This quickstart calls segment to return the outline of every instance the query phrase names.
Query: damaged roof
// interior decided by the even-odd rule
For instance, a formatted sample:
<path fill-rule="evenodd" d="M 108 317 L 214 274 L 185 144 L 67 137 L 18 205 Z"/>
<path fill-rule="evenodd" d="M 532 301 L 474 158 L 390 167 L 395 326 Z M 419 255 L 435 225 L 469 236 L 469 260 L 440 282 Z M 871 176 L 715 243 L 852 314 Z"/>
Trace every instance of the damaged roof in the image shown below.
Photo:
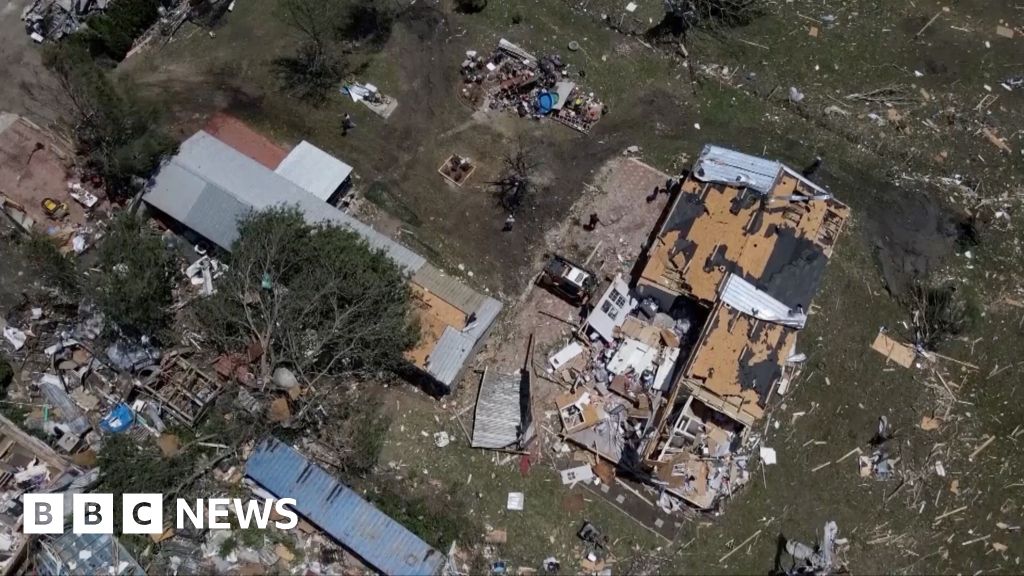
<path fill-rule="evenodd" d="M 663 224 L 650 248 L 637 286 L 640 293 L 655 290 L 674 296 L 688 296 L 709 305 L 715 301 L 721 284 L 728 274 L 734 274 L 790 308 L 801 306 L 807 309 L 823 275 L 832 248 L 849 214 L 849 209 L 818 186 L 782 164 L 708 145 L 682 185 L 682 191 L 668 209 Z"/>
<path fill-rule="evenodd" d="M 207 132 L 201 130 L 181 144 L 178 154 L 165 164 L 151 182 L 143 198 L 149 205 L 229 251 L 238 235 L 238 220 L 253 210 L 261 210 L 277 206 L 295 206 L 304 214 L 308 222 L 333 224 L 346 227 L 364 238 L 371 247 L 382 250 L 411 275 L 414 294 L 429 296 L 417 300 L 416 312 L 421 322 L 423 340 L 408 360 L 450 389 L 475 348 L 502 309 L 502 304 L 495 299 L 477 292 L 455 277 L 447 275 L 427 263 L 423 257 L 346 213 L 335 208 L 294 182 Z"/>
<path fill-rule="evenodd" d="M 245 475 L 279 498 L 295 498 L 295 511 L 318 527 L 378 571 L 390 575 L 416 575 L 431 576 L 439 574 L 445 562 L 444 556 L 406 528 L 388 516 L 291 447 L 272 437 L 268 437 L 256 447 L 246 463 Z"/>
<path fill-rule="evenodd" d="M 684 378 L 712 393 L 722 401 L 728 415 L 747 424 L 762 417 L 766 398 L 771 387 L 782 374 L 782 366 L 796 342 L 797 329 L 757 319 L 720 302 L 714 309 L 698 340 L 683 372 Z"/>

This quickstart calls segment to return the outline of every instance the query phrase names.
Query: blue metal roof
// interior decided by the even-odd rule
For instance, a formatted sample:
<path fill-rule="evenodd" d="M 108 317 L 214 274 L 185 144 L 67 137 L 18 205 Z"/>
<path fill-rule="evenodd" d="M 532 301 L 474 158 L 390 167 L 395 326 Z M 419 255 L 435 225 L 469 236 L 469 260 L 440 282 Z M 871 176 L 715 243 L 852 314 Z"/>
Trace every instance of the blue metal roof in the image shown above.
<path fill-rule="evenodd" d="M 445 562 L 444 556 L 407 529 L 383 513 L 350 488 L 344 485 L 291 447 L 270 436 L 258 445 L 246 463 L 246 476 L 279 498 L 295 498 L 297 512 L 377 570 L 385 574 L 397 576 L 431 576 L 439 574 Z"/>

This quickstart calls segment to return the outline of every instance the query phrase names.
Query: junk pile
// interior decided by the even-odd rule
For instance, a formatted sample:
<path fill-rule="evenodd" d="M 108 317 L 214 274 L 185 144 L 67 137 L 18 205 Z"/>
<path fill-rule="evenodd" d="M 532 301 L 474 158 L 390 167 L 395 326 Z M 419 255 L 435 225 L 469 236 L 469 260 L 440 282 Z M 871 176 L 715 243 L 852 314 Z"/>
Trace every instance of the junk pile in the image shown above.
<path fill-rule="evenodd" d="M 398 103 L 396 99 L 381 92 L 375 85 L 368 83 L 362 84 L 354 82 L 352 83 L 343 85 L 340 90 L 341 94 L 349 97 L 355 102 L 360 102 L 372 111 L 383 118 L 387 119 L 397 107 Z"/>
<path fill-rule="evenodd" d="M 901 457 L 892 457 L 888 445 L 889 441 L 894 437 L 894 432 L 890 427 L 887 417 L 880 416 L 875 434 L 868 444 L 875 449 L 868 455 L 859 455 L 859 473 L 862 478 L 873 478 L 880 481 L 890 480 L 896 471 L 896 467 Z"/>
<path fill-rule="evenodd" d="M 95 13 L 105 10 L 110 0 L 35 0 L 25 8 L 21 18 L 25 23 L 26 31 L 34 41 L 41 42 L 47 38 L 57 40 L 78 30 L 85 18 Z"/>
<path fill-rule="evenodd" d="M 107 322 L 92 304 L 82 303 L 71 317 L 61 317 L 54 312 L 26 301 L 1 320 L 9 355 L 21 369 L 8 391 L 7 402 L 24 413 L 15 424 L 35 433 L 60 453 L 69 455 L 77 463 L 90 467 L 101 449 L 104 435 L 126 435 L 140 441 L 146 437 L 159 437 L 166 429 L 165 419 L 169 417 L 191 427 L 221 392 L 225 383 L 201 370 L 175 349 L 163 350 L 148 339 L 118 339 L 107 345 L 99 344 Z"/>
<path fill-rule="evenodd" d="M 557 53 L 539 58 L 502 38 L 493 52 L 486 59 L 473 50 L 468 51 L 461 67 L 463 81 L 462 96 L 475 107 L 493 110 L 514 110 L 522 117 L 530 116 L 536 118 L 549 117 L 583 133 L 588 133 L 607 111 L 605 105 L 591 93 L 583 90 L 570 80 L 568 67 Z"/>
<path fill-rule="evenodd" d="M 197 288 L 200 296 L 209 296 L 216 292 L 213 281 L 223 275 L 228 269 L 227 265 L 216 259 L 208 255 L 204 255 L 186 268 L 184 274 L 189 279 L 191 286 Z"/>
<path fill-rule="evenodd" d="M 98 480 L 98 472 L 86 474 L 60 456 L 38 439 L 27 434 L 4 418 L 0 418 L 0 435 L 4 448 L 0 456 L 0 466 L 4 471 L 0 478 L 0 570 L 7 574 L 19 573 L 18 567 L 24 558 L 30 538 L 24 534 L 22 522 L 23 508 L 22 498 L 25 493 L 63 493 L 65 505 L 70 507 L 72 494 L 83 492 Z"/>
<path fill-rule="evenodd" d="M 835 574 L 845 573 L 846 565 L 839 555 L 848 545 L 848 540 L 838 538 L 838 526 L 836 522 L 830 521 L 825 524 L 820 540 L 816 545 L 812 546 L 797 541 L 785 539 L 785 550 L 791 561 L 791 565 L 787 567 L 779 566 L 777 573 L 789 575 L 807 575 L 824 576 Z"/>

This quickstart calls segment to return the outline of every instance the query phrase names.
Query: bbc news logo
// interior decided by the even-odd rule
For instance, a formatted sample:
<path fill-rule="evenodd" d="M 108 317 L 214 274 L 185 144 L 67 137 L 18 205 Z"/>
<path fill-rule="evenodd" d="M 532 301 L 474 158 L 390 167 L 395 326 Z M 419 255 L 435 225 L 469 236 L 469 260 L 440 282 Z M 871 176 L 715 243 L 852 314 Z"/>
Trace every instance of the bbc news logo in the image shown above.
<path fill-rule="evenodd" d="M 114 534 L 116 513 L 113 494 L 95 493 L 72 495 L 72 510 L 64 511 L 64 494 L 34 494 L 26 493 L 24 497 L 23 530 L 25 534 L 63 534 L 65 530 L 65 517 L 69 512 L 72 519 L 72 532 L 78 534 Z M 233 511 L 239 528 L 268 529 L 273 511 L 279 517 L 274 523 L 276 528 L 284 530 L 295 528 L 298 523 L 298 515 L 288 507 L 295 506 L 296 501 L 291 498 L 272 500 L 249 500 L 222 498 L 198 499 L 194 501 L 178 498 L 175 503 L 175 528 L 179 530 L 190 529 L 230 529 L 234 527 L 227 521 Z M 121 532 L 125 534 L 162 534 L 165 530 L 163 498 L 162 494 L 123 494 L 121 504 Z"/>

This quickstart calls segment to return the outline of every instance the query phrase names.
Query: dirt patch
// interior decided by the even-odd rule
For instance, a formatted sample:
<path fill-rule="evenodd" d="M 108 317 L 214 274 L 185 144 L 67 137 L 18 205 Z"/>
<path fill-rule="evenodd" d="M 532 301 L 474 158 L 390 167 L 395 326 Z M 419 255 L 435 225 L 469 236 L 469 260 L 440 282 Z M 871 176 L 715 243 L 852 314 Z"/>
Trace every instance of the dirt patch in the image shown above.
<path fill-rule="evenodd" d="M 574 493 L 570 494 L 566 494 L 562 499 L 561 504 L 561 510 L 568 513 L 580 513 L 585 507 L 584 495 L 578 493 Z"/>
<path fill-rule="evenodd" d="M 57 121 L 62 114 L 61 101 L 55 97 L 57 89 L 56 83 L 42 64 L 41 46 L 34 43 L 25 32 L 24 24 L 20 18 L 24 9 L 32 0 L 8 0 L 0 3 L 0 70 L 3 70 L 4 80 L 0 85 L 0 110 L 25 115 L 37 122 L 47 124 Z"/>
<path fill-rule="evenodd" d="M 261 134 L 253 130 L 237 119 L 225 114 L 215 114 L 203 129 L 209 133 L 238 151 L 272 170 L 276 169 L 287 155 L 286 150 L 277 145 Z"/>

